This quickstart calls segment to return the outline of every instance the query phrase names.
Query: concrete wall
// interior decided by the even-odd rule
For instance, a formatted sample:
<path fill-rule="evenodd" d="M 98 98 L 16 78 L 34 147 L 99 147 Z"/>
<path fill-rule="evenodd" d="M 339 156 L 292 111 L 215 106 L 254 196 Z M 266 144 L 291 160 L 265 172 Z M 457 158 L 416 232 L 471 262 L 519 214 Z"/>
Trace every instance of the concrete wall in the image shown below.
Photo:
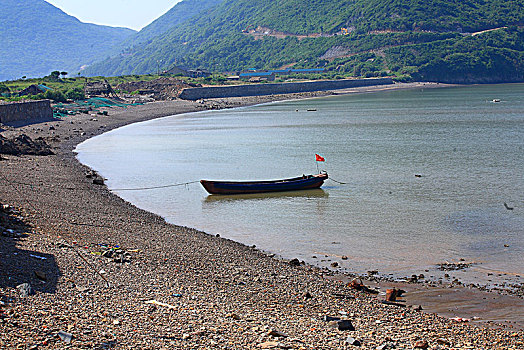
<path fill-rule="evenodd" d="M 37 119 L 48 119 L 53 117 L 53 111 L 50 104 L 51 100 L 40 100 L 36 101 L 28 101 L 5 104 L 0 104 L 0 122 L 5 123 Z"/>
<path fill-rule="evenodd" d="M 280 94 L 321 91 L 343 89 L 365 86 L 393 84 L 392 78 L 375 78 L 373 79 L 351 79 L 324 81 L 301 82 L 291 83 L 282 83 L 260 84 L 243 85 L 212 87 L 188 88 L 183 90 L 179 96 L 180 98 L 190 100 L 195 100 L 203 98 L 218 98 L 233 97 L 254 96 Z"/>

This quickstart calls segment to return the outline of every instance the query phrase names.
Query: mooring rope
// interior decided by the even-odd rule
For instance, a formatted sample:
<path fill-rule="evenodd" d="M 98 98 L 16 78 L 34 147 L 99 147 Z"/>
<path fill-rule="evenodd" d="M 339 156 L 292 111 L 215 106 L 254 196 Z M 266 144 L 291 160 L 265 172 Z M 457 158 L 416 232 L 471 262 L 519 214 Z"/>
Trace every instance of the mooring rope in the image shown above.
<path fill-rule="evenodd" d="M 195 181 L 167 185 L 150 187 L 132 188 L 112 189 L 110 190 L 113 191 L 132 191 L 143 190 L 158 189 L 163 188 L 174 187 L 178 186 L 187 185 L 200 182 L 197 180 Z"/>
<path fill-rule="evenodd" d="M 342 184 L 346 184 L 348 183 L 338 181 L 330 177 L 329 176 L 329 180 L 331 180 L 337 183 Z"/>
<path fill-rule="evenodd" d="M 178 186 L 187 185 L 199 182 L 199 180 L 194 181 L 167 185 L 166 185 L 150 187 L 132 188 L 112 189 L 109 190 L 116 191 L 124 191 L 143 190 L 158 189 L 163 188 L 174 187 Z M 55 186 L 46 185 L 42 184 L 33 184 L 21 182 L 13 181 L 8 181 L 13 185 L 22 185 L 29 186 L 32 188 L 35 186 L 42 187 L 40 186 L 55 187 Z M 73 190 L 89 190 L 91 189 L 87 187 L 85 188 L 81 188 L 63 187 L 64 189 Z"/>

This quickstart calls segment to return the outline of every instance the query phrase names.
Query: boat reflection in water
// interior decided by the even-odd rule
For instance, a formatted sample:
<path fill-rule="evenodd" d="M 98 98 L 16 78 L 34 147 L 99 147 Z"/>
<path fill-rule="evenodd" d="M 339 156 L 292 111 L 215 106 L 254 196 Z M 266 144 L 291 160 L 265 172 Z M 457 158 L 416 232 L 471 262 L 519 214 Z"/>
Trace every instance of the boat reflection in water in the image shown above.
<path fill-rule="evenodd" d="M 205 198 L 204 203 L 212 203 L 233 201 L 252 200 L 284 199 L 289 198 L 309 198 L 313 199 L 320 198 L 326 198 L 330 195 L 322 189 L 311 189 L 309 190 L 277 192 L 256 193 L 246 194 L 224 195 L 209 195 Z"/>

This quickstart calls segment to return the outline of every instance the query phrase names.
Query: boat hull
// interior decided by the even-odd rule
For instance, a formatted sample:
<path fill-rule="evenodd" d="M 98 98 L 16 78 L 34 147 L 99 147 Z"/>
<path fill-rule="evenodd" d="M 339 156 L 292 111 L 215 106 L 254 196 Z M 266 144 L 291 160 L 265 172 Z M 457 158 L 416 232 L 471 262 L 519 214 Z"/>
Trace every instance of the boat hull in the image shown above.
<path fill-rule="evenodd" d="M 328 175 L 324 173 L 325 174 L 311 175 L 286 179 L 266 181 L 237 182 L 227 181 L 220 181 L 200 180 L 201 183 L 208 193 L 213 194 L 223 194 L 223 195 L 256 193 L 275 192 L 292 191 L 312 189 L 316 189 L 321 187 L 324 181 L 328 179 Z"/>

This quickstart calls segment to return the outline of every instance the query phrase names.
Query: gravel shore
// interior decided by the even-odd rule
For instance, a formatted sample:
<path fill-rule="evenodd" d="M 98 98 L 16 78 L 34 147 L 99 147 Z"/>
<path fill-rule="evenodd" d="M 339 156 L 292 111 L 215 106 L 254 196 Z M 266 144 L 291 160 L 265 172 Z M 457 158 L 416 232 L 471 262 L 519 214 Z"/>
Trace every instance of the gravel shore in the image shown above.
<path fill-rule="evenodd" d="M 119 126 L 163 116 L 214 108 L 226 108 L 287 99 L 319 96 L 327 93 L 263 97 L 222 99 L 210 101 L 177 101 L 159 102 L 110 111 L 108 116 L 75 115 L 58 121 L 47 121 L 14 128 L 5 127 L 0 135 L 8 137 L 24 134 L 34 139 L 41 137 L 49 144 L 54 154 L 45 156 L 21 155 L 3 155 L 0 164 L 0 349 L 129 349 L 372 349 L 524 349 L 524 332 L 504 325 L 487 328 L 426 313 L 417 309 L 382 303 L 383 297 L 352 288 L 334 278 L 332 272 L 293 261 L 278 260 L 254 248 L 188 228 L 168 224 L 160 217 L 137 208 L 109 192 L 92 172 L 77 161 L 72 150 L 81 141 Z"/>

